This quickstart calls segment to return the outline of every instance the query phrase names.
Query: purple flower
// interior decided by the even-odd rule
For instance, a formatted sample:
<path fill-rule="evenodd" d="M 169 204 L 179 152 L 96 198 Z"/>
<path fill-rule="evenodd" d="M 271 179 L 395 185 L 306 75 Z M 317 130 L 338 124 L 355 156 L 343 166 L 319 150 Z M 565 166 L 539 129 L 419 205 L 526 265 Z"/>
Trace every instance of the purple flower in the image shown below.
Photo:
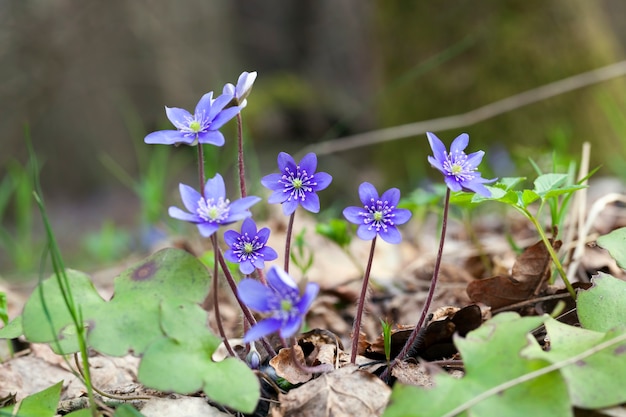
<path fill-rule="evenodd" d="M 264 269 L 264 262 L 276 259 L 278 256 L 275 250 L 266 245 L 270 232 L 269 228 L 263 228 L 257 232 L 257 226 L 251 218 L 247 218 L 242 222 L 241 233 L 231 230 L 224 232 L 224 238 L 225 242 L 230 248 L 224 253 L 224 257 L 228 260 L 235 263 L 239 263 L 239 268 L 242 273 L 247 275 L 252 273 L 256 268 L 260 269 Z"/>
<path fill-rule="evenodd" d="M 487 180 L 481 177 L 481 173 L 477 171 L 477 167 L 480 163 L 484 155 L 484 151 L 480 151 L 467 155 L 464 151 L 469 142 L 469 136 L 464 133 L 460 135 L 452 142 L 449 154 L 441 140 L 431 132 L 426 132 L 434 156 L 428 156 L 428 160 L 431 165 L 443 173 L 445 182 L 449 189 L 453 191 L 469 190 L 486 197 L 490 197 L 491 193 L 483 184 L 496 181 L 496 179 Z"/>
<path fill-rule="evenodd" d="M 328 174 L 324 172 L 315 173 L 317 166 L 317 158 L 314 153 L 310 153 L 304 156 L 297 166 L 291 155 L 281 152 L 278 156 L 277 160 L 280 174 L 271 174 L 263 177 L 261 181 L 263 185 L 273 191 L 268 200 L 269 204 L 279 203 L 283 204 L 283 211 L 285 215 L 291 215 L 296 209 L 298 205 L 311 212 L 317 213 L 320 209 L 320 202 L 316 192 L 327 188 L 332 181 L 332 177 Z"/>
<path fill-rule="evenodd" d="M 281 338 L 288 338 L 294 335 L 300 328 L 305 315 L 319 291 L 319 285 L 315 283 L 308 283 L 301 296 L 298 287 L 291 276 L 277 266 L 271 266 L 267 274 L 268 287 L 258 281 L 248 278 L 242 279 L 238 286 L 238 295 L 242 302 L 255 311 L 269 315 L 269 317 L 257 323 L 244 335 L 244 343 L 252 342 L 279 330 Z"/>
<path fill-rule="evenodd" d="M 246 98 L 249 94 L 251 90 L 255 80 L 257 76 L 257 72 L 244 72 L 239 76 L 236 87 L 229 83 L 226 84 L 223 89 L 223 94 L 232 96 L 231 104 L 235 105 L 239 105 L 241 109 L 247 106 L 247 102 Z"/>
<path fill-rule="evenodd" d="M 396 226 L 406 223 L 410 218 L 412 214 L 409 210 L 396 208 L 400 198 L 400 191 L 396 188 L 392 188 L 384 192 L 380 199 L 377 191 L 373 185 L 367 182 L 363 182 L 359 187 L 359 196 L 364 207 L 358 207 L 354 206 L 345 208 L 343 212 L 344 217 L 352 223 L 359 225 L 357 232 L 357 236 L 364 240 L 370 240 L 379 235 L 386 242 L 395 244 L 400 242 L 402 238 Z"/>
<path fill-rule="evenodd" d="M 171 217 L 196 224 L 202 237 L 210 237 L 220 226 L 238 221 L 251 216 L 251 214 L 248 210 L 251 206 L 261 200 L 259 197 L 251 196 L 239 199 L 231 203 L 225 196 L 225 185 L 222 176 L 216 173 L 215 177 L 208 179 L 204 188 L 204 196 L 191 187 L 183 184 L 179 186 L 181 196 L 184 206 L 190 212 L 186 212 L 177 207 L 171 206 L 168 212 Z"/>
<path fill-rule="evenodd" d="M 193 115 L 183 109 L 165 107 L 167 117 L 178 130 L 164 130 L 151 133 L 145 137 L 144 142 L 150 144 L 163 144 L 168 145 L 181 143 L 191 145 L 198 143 L 222 146 L 226 140 L 219 130 L 223 125 L 234 117 L 242 108 L 238 106 L 225 108 L 232 100 L 234 96 L 225 94 L 213 99 L 213 91 L 202 96 L 196 107 Z"/>

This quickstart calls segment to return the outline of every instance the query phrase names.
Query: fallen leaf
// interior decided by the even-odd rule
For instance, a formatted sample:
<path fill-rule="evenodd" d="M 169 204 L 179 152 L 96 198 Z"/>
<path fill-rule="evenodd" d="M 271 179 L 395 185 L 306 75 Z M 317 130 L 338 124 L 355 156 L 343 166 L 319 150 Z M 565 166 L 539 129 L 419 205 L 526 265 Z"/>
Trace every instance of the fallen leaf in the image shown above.
<path fill-rule="evenodd" d="M 467 287 L 467 294 L 473 302 L 481 302 L 495 309 L 529 299 L 531 296 L 539 294 L 545 287 L 550 270 L 551 258 L 542 240 L 525 249 L 514 264 L 510 275 L 500 275 L 470 282 Z M 561 241 L 551 243 L 556 251 L 561 247 Z"/>
<path fill-rule="evenodd" d="M 361 417 L 380 416 L 387 404 L 391 392 L 390 388 L 377 377 L 367 372 L 358 370 L 356 366 L 348 366 L 329 373 L 323 374 L 318 378 L 310 382 L 279 396 L 281 411 L 285 417 L 350 417 L 357 416 Z"/>
<path fill-rule="evenodd" d="M 292 384 L 299 384 L 311 380 L 312 374 L 302 371 L 300 368 L 293 364 L 293 356 L 292 349 L 295 351 L 295 360 L 300 361 L 303 365 L 304 361 L 304 355 L 301 346 L 297 345 L 292 348 L 281 348 L 277 355 L 270 360 L 269 364 L 275 369 L 276 373 L 279 377 L 283 378 Z"/>

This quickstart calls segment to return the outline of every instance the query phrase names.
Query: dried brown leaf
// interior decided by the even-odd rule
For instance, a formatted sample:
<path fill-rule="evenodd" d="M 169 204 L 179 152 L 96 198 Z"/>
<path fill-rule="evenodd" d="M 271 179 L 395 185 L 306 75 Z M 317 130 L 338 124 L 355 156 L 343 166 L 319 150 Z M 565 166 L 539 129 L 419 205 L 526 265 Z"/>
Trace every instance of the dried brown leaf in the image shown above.
<path fill-rule="evenodd" d="M 312 381 L 290 391 L 284 395 L 279 395 L 282 414 L 286 417 L 350 417 L 354 416 L 365 417 L 380 416 L 384 410 L 392 390 L 376 376 L 360 370 L 353 366 L 348 366 L 332 372 L 324 374 Z"/>
<path fill-rule="evenodd" d="M 304 355 L 301 346 L 297 345 L 292 348 L 286 348 L 281 349 L 276 356 L 271 359 L 269 363 L 275 370 L 277 375 L 283 378 L 292 384 L 298 384 L 306 382 L 312 378 L 312 374 L 303 371 L 293 363 L 292 349 L 295 351 L 296 360 L 300 361 L 300 363 L 304 363 Z"/>

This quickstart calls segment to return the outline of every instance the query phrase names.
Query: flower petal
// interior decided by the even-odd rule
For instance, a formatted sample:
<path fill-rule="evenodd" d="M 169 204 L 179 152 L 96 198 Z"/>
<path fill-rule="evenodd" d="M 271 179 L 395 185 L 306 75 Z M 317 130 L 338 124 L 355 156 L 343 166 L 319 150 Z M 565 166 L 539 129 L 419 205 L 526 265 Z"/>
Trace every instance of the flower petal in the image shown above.
<path fill-rule="evenodd" d="M 294 171 L 295 173 L 296 168 L 296 164 L 292 156 L 284 152 L 280 152 L 277 158 L 277 164 L 280 172 L 284 174 L 285 168 L 289 168 L 290 171 Z"/>
<path fill-rule="evenodd" d="M 361 202 L 365 205 L 370 205 L 372 200 L 378 200 L 378 193 L 375 187 L 371 184 L 367 182 L 363 182 L 359 187 L 359 195 Z"/>
<path fill-rule="evenodd" d="M 236 92 L 234 84 L 228 83 L 224 85 L 223 90 L 223 94 L 228 95 L 235 96 Z"/>
<path fill-rule="evenodd" d="M 300 168 L 308 173 L 308 175 L 314 174 L 317 168 L 317 157 L 315 153 L 311 152 L 311 153 L 306 154 L 301 160 L 299 164 Z"/>
<path fill-rule="evenodd" d="M 230 215 L 228 216 L 228 220 L 231 221 L 231 217 L 237 216 L 241 213 L 245 213 L 252 206 L 262 200 L 261 198 L 256 196 L 248 196 L 243 198 L 236 200 L 230 204 Z M 249 213 L 245 216 L 236 219 L 239 220 L 249 216 Z"/>
<path fill-rule="evenodd" d="M 242 223 L 241 230 L 241 234 L 243 235 L 248 234 L 252 239 L 256 234 L 257 236 L 257 227 L 255 221 L 250 218 L 246 218 Z M 223 237 L 226 238 L 226 236 Z"/>
<path fill-rule="evenodd" d="M 482 183 L 475 181 L 469 181 L 463 184 L 464 188 L 466 188 L 472 191 L 485 197 L 491 197 L 491 191 L 486 188 Z"/>
<path fill-rule="evenodd" d="M 257 253 L 263 255 L 262 258 L 265 261 L 270 261 L 274 260 L 278 258 L 278 255 L 276 251 L 272 248 L 268 246 L 263 246 L 262 248 L 257 251 Z"/>
<path fill-rule="evenodd" d="M 364 221 L 365 217 L 364 217 L 359 214 L 364 212 L 364 208 L 362 207 L 351 206 L 344 209 L 343 212 L 344 217 L 351 223 L 356 224 L 362 225 Z"/>
<path fill-rule="evenodd" d="M 213 122 L 216 117 L 220 114 L 226 105 L 230 103 L 234 96 L 227 94 L 222 94 L 212 101 L 210 110 L 207 114 L 207 119 Z"/>
<path fill-rule="evenodd" d="M 268 240 L 270 233 L 270 229 L 266 227 L 265 227 L 255 232 L 256 236 L 258 237 L 258 241 L 263 244 L 265 244 Z M 255 231 L 256 229 L 256 224 L 255 226 Z M 242 230 L 243 232 L 243 228 L 242 226 Z"/>
<path fill-rule="evenodd" d="M 161 131 L 157 131 L 149 134 L 143 139 L 146 144 L 155 144 L 172 145 L 178 143 L 182 143 L 190 145 L 195 141 L 195 137 L 192 135 L 187 135 L 184 133 L 177 130 L 165 130 Z"/>
<path fill-rule="evenodd" d="M 195 108 L 194 115 L 198 118 L 207 118 L 210 112 L 212 107 L 213 97 L 213 90 L 203 95 L 198 102 Z"/>
<path fill-rule="evenodd" d="M 247 261 L 244 261 L 239 264 L 239 268 L 242 273 L 246 275 L 250 275 L 254 272 L 255 268 L 250 260 L 245 260 Z"/>
<path fill-rule="evenodd" d="M 228 246 L 231 246 L 236 243 L 237 240 L 241 234 L 234 230 L 229 230 L 224 233 L 223 237 L 225 242 Z"/>
<path fill-rule="evenodd" d="M 208 144 L 220 147 L 224 145 L 225 139 L 223 135 L 220 131 L 216 130 L 211 130 L 204 132 L 200 132 L 197 134 L 198 142 L 204 144 Z"/>
<path fill-rule="evenodd" d="M 304 292 L 300 300 L 296 305 L 296 306 L 303 316 L 307 311 L 308 311 L 312 303 L 318 294 L 320 289 L 319 285 L 316 283 L 308 283 L 305 288 Z"/>
<path fill-rule="evenodd" d="M 405 223 L 412 217 L 412 213 L 410 210 L 406 209 L 395 209 L 394 211 L 394 215 L 393 220 L 395 225 L 400 225 Z"/>
<path fill-rule="evenodd" d="M 434 159 L 436 159 L 441 165 L 446 159 L 446 148 L 442 141 L 434 134 L 430 132 L 426 132 L 426 133 L 431 149 L 433 152 Z"/>
<path fill-rule="evenodd" d="M 241 280 L 237 287 L 237 293 L 240 300 L 248 307 L 258 312 L 267 313 L 272 311 L 279 306 L 277 306 L 277 301 L 275 292 L 255 279 L 246 278 Z"/>
<path fill-rule="evenodd" d="M 216 174 L 213 178 L 208 179 L 205 185 L 204 192 L 204 196 L 206 200 L 212 199 L 216 200 L 220 198 L 225 199 L 226 195 L 225 186 L 224 180 L 220 174 Z"/>
<path fill-rule="evenodd" d="M 298 293 L 298 288 L 295 282 L 291 276 L 286 272 L 280 268 L 276 266 L 272 266 L 269 270 L 267 274 L 267 281 L 271 288 L 283 296 L 289 294 Z"/>
<path fill-rule="evenodd" d="M 319 172 L 314 174 L 314 180 L 316 184 L 313 188 L 314 191 L 320 191 L 328 187 L 332 181 L 332 176 L 325 172 Z"/>
<path fill-rule="evenodd" d="M 388 202 L 389 205 L 396 206 L 398 203 L 400 199 L 400 190 L 397 188 L 392 188 L 384 192 L 380 198 L 380 200 L 384 202 Z"/>
<path fill-rule="evenodd" d="M 264 262 L 265 260 L 261 257 L 257 257 L 249 261 L 253 267 L 259 269 L 263 269 L 265 265 Z"/>
<path fill-rule="evenodd" d="M 285 201 L 289 198 L 290 194 L 286 192 L 282 189 L 273 192 L 268 199 L 268 203 L 271 204 L 283 203 Z"/>
<path fill-rule="evenodd" d="M 376 238 L 377 233 L 375 228 L 371 228 L 367 225 L 361 224 L 357 229 L 357 235 L 360 239 L 365 240 L 372 240 L 375 236 Z"/>
<path fill-rule="evenodd" d="M 216 116 L 213 120 L 210 127 L 211 130 L 216 130 L 220 128 L 238 114 L 241 110 L 241 106 L 234 106 L 227 109 L 223 110 L 218 114 Z"/>
<path fill-rule="evenodd" d="M 278 182 L 282 179 L 282 174 L 275 173 L 264 176 L 261 180 L 261 184 L 268 189 L 276 191 L 277 190 L 283 190 L 284 186 Z"/>
<path fill-rule="evenodd" d="M 196 213 L 199 205 L 199 201 L 203 198 L 202 197 L 199 192 L 190 186 L 180 183 L 179 186 L 179 190 L 181 197 L 183 203 L 186 209 L 191 213 Z"/>
<path fill-rule="evenodd" d="M 453 175 L 449 175 L 451 176 L 446 176 L 445 175 L 444 180 L 449 189 L 453 191 L 461 191 L 462 187 Z"/>
<path fill-rule="evenodd" d="M 469 140 L 469 135 L 465 133 L 464 133 L 456 137 L 451 145 L 450 149 L 450 153 L 453 154 L 457 152 L 463 152 L 466 147 L 468 146 Z"/>
<path fill-rule="evenodd" d="M 296 334 L 300 328 L 302 323 L 302 315 L 296 315 L 294 316 L 290 316 L 287 321 L 283 323 L 280 329 L 280 336 L 285 339 L 290 337 Z"/>
<path fill-rule="evenodd" d="M 168 212 L 169 216 L 176 219 L 185 221 L 193 223 L 197 223 L 202 222 L 202 219 L 198 216 L 194 214 L 186 212 L 177 207 L 173 206 L 168 208 Z"/>
<path fill-rule="evenodd" d="M 471 168 L 476 168 L 481 162 L 485 153 L 484 151 L 478 151 L 466 156 L 468 157 L 465 163 L 467 167 L 468 166 L 473 167 Z"/>
<path fill-rule="evenodd" d="M 314 213 L 318 213 L 320 210 L 320 201 L 318 195 L 314 193 L 307 193 L 305 197 L 300 203 L 303 208 L 308 211 Z"/>
<path fill-rule="evenodd" d="M 294 213 L 299 205 L 297 201 L 293 199 L 289 200 L 285 200 L 282 204 L 283 213 L 288 216 Z"/>
<path fill-rule="evenodd" d="M 282 324 L 281 320 L 274 318 L 270 318 L 262 320 L 248 330 L 245 335 L 243 339 L 244 343 L 249 343 L 255 341 L 264 337 L 279 330 L 280 330 Z"/>
<path fill-rule="evenodd" d="M 199 232 L 203 237 L 207 238 L 209 237 L 219 229 L 219 225 L 215 223 L 211 223 L 205 222 L 203 223 L 198 223 L 197 226 Z"/>
<path fill-rule="evenodd" d="M 396 227 L 392 226 L 388 226 L 386 230 L 381 228 L 379 232 L 380 237 L 385 241 L 388 243 L 393 244 L 401 243 L 402 237 L 400 233 Z"/>
<path fill-rule="evenodd" d="M 224 253 L 224 258 L 230 262 L 234 263 L 238 263 L 239 261 L 239 259 L 232 249 L 227 249 Z"/>
<path fill-rule="evenodd" d="M 445 171 L 442 162 L 431 156 L 429 156 L 427 157 L 428 161 L 431 165 L 432 166 L 440 171 L 445 174 Z"/>
<path fill-rule="evenodd" d="M 180 108 L 172 107 L 172 108 L 165 106 L 167 116 L 170 121 L 178 130 L 182 130 L 188 128 L 189 124 L 193 117 L 187 110 Z"/>

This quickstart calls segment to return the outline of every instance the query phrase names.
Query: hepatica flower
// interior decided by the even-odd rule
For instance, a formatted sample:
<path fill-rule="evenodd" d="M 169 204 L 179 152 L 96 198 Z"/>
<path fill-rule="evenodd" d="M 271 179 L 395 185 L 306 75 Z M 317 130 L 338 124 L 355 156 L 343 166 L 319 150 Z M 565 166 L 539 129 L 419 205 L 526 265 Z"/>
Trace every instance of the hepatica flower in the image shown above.
<path fill-rule="evenodd" d="M 255 311 L 269 315 L 255 325 L 244 335 L 244 343 L 250 343 L 274 332 L 278 331 L 281 338 L 288 338 L 294 335 L 300 328 L 305 315 L 319 291 L 319 285 L 315 283 L 308 283 L 301 295 L 298 287 L 291 276 L 277 266 L 271 266 L 267 274 L 268 287 L 258 281 L 248 278 L 242 279 L 238 286 L 238 295 L 242 302 Z"/>
<path fill-rule="evenodd" d="M 220 174 L 216 174 L 215 177 L 208 179 L 204 188 L 204 196 L 191 187 L 183 184 L 179 186 L 182 201 L 188 212 L 176 207 L 170 207 L 168 212 L 171 217 L 196 224 L 200 233 L 204 237 L 210 237 L 220 226 L 235 222 L 251 216 L 251 214 L 248 209 L 254 204 L 261 200 L 259 197 L 251 196 L 242 198 L 231 202 L 226 198 L 224 181 Z"/>
<path fill-rule="evenodd" d="M 233 95 L 223 94 L 213 100 L 213 91 L 203 95 L 198 103 L 193 114 L 184 109 L 165 107 L 167 117 L 178 130 L 164 130 L 151 133 L 145 137 L 144 142 L 150 144 L 164 144 L 168 145 L 181 143 L 189 145 L 202 144 L 210 144 L 221 147 L 225 141 L 223 134 L 218 129 L 238 114 L 242 107 L 237 106 L 225 108 L 233 99 Z"/>
<path fill-rule="evenodd" d="M 431 132 L 426 132 L 434 156 L 428 156 L 428 160 L 431 165 L 443 173 L 445 182 L 449 189 L 453 191 L 469 190 L 486 197 L 490 197 L 491 193 L 483 184 L 496 181 L 496 179 L 487 180 L 481 177 L 481 173 L 476 170 L 484 155 L 484 151 L 478 151 L 467 155 L 464 151 L 469 142 L 469 136 L 464 133 L 459 136 L 452 142 L 449 153 L 441 140 Z"/>
<path fill-rule="evenodd" d="M 270 232 L 269 228 L 263 228 L 258 231 L 255 223 L 251 218 L 247 218 L 242 222 L 241 233 L 231 230 L 224 232 L 224 239 L 229 248 L 223 255 L 228 260 L 235 263 L 239 263 L 239 268 L 242 273 L 247 275 L 252 273 L 256 268 L 263 269 L 265 261 L 275 260 L 278 256 L 275 250 L 266 245 Z"/>
<path fill-rule="evenodd" d="M 345 208 L 343 212 L 344 217 L 350 222 L 358 225 L 357 232 L 357 236 L 364 240 L 371 240 L 378 235 L 385 241 L 394 244 L 401 242 L 402 237 L 396 226 L 406 223 L 411 218 L 411 212 L 406 209 L 402 209 L 396 208 L 400 198 L 400 191 L 396 188 L 392 188 L 384 192 L 380 198 L 375 186 L 367 182 L 363 182 L 359 187 L 359 196 L 363 206 L 359 207 L 354 206 Z"/>
<path fill-rule="evenodd" d="M 241 109 L 247 106 L 247 102 L 246 98 L 249 94 L 251 90 L 255 80 L 257 76 L 257 72 L 243 72 L 239 77 L 236 86 L 230 83 L 226 84 L 223 89 L 223 94 L 232 96 L 231 103 L 233 105 L 239 105 Z"/>
<path fill-rule="evenodd" d="M 291 215 L 296 209 L 298 205 L 311 212 L 316 213 L 320 211 L 320 202 L 316 192 L 324 189 L 328 187 L 332 180 L 330 175 L 324 172 L 315 172 L 317 167 L 317 158 L 314 153 L 310 153 L 304 156 L 298 165 L 290 155 L 281 151 L 277 160 L 280 173 L 276 173 L 265 176 L 261 181 L 263 185 L 273 191 L 268 200 L 269 204 L 280 203 L 283 205 L 283 211 L 285 215 Z"/>

